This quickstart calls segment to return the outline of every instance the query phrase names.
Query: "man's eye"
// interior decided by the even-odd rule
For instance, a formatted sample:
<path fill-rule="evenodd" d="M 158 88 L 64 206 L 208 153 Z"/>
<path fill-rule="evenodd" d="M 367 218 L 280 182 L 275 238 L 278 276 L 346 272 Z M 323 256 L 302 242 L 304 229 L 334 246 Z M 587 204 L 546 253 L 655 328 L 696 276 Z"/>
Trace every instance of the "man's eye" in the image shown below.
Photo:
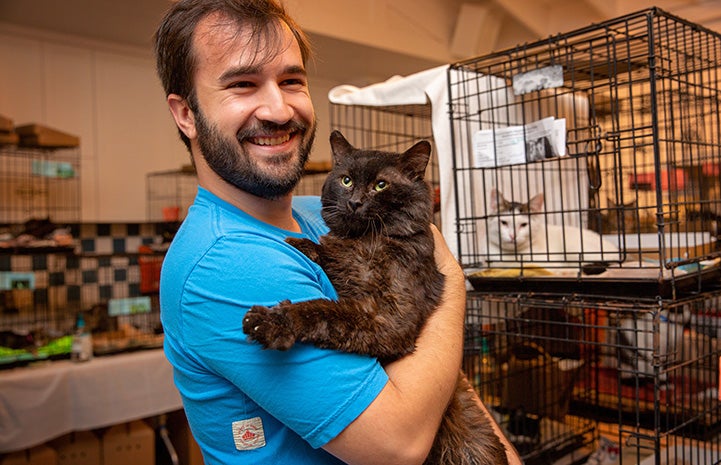
<path fill-rule="evenodd" d="M 353 183 L 352 179 L 348 176 L 342 176 L 340 182 L 341 180 L 341 184 L 346 187 L 350 187 L 354 184 Z"/>
<path fill-rule="evenodd" d="M 231 88 L 248 88 L 253 86 L 253 83 L 249 81 L 241 81 L 233 83 L 228 87 Z"/>
<path fill-rule="evenodd" d="M 388 188 L 390 184 L 382 179 L 375 184 L 374 189 L 375 191 L 380 192 Z"/>
<path fill-rule="evenodd" d="M 301 79 L 297 79 L 295 78 L 293 79 L 288 79 L 283 81 L 284 86 L 285 85 L 296 86 L 305 86 L 305 81 Z"/>

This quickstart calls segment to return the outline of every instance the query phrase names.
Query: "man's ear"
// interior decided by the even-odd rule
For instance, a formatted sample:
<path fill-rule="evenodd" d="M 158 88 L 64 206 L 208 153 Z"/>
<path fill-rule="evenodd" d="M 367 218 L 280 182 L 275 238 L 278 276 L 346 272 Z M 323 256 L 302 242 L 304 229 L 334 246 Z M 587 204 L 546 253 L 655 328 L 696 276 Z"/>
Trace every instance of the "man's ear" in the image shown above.
<path fill-rule="evenodd" d="M 176 94 L 169 94 L 167 98 L 168 105 L 178 128 L 190 139 L 194 139 L 197 133 L 195 125 L 195 120 L 193 112 L 184 98 Z"/>

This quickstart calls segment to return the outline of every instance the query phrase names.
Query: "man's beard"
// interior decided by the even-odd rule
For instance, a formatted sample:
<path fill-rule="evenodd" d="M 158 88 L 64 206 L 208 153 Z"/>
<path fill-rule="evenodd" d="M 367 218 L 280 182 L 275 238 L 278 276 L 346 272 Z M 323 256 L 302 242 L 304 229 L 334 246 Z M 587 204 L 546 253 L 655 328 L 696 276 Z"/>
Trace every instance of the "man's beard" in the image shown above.
<path fill-rule="evenodd" d="M 263 120 L 258 126 L 240 131 L 234 140 L 229 140 L 220 133 L 216 126 L 208 121 L 198 108 L 195 112 L 195 121 L 198 141 L 202 154 L 208 165 L 219 177 L 239 189 L 261 198 L 272 200 L 282 197 L 292 192 L 300 180 L 314 140 L 316 127 L 315 122 L 309 125 L 293 120 L 281 125 Z M 275 131 L 290 132 L 306 137 L 299 147 L 299 155 L 293 165 L 289 165 L 287 161 L 295 155 L 288 152 L 274 162 L 280 169 L 275 174 L 265 172 L 253 161 L 240 143 L 244 138 L 264 134 L 271 134 Z"/>

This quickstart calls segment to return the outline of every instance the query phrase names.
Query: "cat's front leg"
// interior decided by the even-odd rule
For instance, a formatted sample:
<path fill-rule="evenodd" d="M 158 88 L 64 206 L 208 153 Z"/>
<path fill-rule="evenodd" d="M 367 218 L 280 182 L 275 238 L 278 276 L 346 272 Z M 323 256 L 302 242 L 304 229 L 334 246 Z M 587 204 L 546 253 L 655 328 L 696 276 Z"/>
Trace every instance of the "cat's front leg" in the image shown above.
<path fill-rule="evenodd" d="M 374 309 L 380 304 L 350 300 L 341 300 L 316 299 L 292 303 L 286 300 L 271 308 L 255 306 L 248 311 L 243 323 L 243 330 L 250 340 L 257 341 L 266 348 L 285 350 L 297 342 L 313 344 L 317 347 L 373 356 L 384 362 L 390 361 L 413 351 L 415 347 L 416 324 L 412 321 L 392 322 L 385 316 L 378 316 Z"/>
<path fill-rule="evenodd" d="M 320 245 L 308 239 L 302 238 L 295 238 L 289 237 L 285 239 L 286 243 L 287 243 L 293 246 L 313 261 L 320 264 L 320 255 L 319 253 Z"/>
<path fill-rule="evenodd" d="M 269 308 L 264 306 L 256 305 L 251 308 L 247 313 L 243 321 L 243 330 L 250 340 L 256 341 L 262 345 L 265 349 L 287 350 L 293 346 L 296 341 L 296 336 L 294 332 L 292 324 L 286 313 L 277 307 Z M 290 304 L 289 300 L 280 303 L 285 303 Z"/>

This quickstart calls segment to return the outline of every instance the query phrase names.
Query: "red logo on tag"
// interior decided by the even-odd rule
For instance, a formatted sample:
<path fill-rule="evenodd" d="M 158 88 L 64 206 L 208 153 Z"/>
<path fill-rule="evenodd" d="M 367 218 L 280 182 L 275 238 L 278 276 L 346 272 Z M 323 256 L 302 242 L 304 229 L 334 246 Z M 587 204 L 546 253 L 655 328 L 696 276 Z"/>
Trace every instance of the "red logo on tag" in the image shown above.
<path fill-rule="evenodd" d="M 235 445 L 238 450 L 251 450 L 266 446 L 263 427 L 261 417 L 255 417 L 253 418 L 234 422 L 232 425 Z"/>

